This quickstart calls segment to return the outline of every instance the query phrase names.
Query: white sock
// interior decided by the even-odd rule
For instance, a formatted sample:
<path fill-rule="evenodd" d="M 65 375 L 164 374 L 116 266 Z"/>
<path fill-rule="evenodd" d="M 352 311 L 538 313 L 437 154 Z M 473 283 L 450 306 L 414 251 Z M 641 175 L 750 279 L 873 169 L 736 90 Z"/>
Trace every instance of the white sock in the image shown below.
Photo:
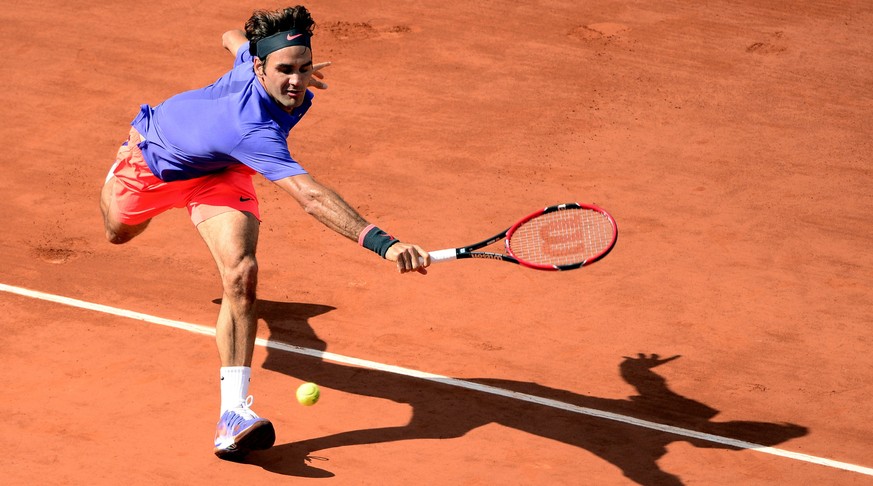
<path fill-rule="evenodd" d="M 243 366 L 236 366 L 234 367 L 220 367 L 220 373 L 221 381 L 220 385 L 221 391 L 221 415 L 227 410 L 238 406 L 246 400 L 250 382 L 251 368 Z"/>

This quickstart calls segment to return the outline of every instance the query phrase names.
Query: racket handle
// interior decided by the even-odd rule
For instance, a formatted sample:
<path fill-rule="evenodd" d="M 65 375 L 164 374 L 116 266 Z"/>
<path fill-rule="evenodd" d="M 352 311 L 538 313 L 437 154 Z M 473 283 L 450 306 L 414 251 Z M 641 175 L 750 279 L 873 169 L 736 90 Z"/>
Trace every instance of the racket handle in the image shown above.
<path fill-rule="evenodd" d="M 453 248 L 440 250 L 430 251 L 428 253 L 431 259 L 431 263 L 438 263 L 456 259 L 457 251 Z"/>

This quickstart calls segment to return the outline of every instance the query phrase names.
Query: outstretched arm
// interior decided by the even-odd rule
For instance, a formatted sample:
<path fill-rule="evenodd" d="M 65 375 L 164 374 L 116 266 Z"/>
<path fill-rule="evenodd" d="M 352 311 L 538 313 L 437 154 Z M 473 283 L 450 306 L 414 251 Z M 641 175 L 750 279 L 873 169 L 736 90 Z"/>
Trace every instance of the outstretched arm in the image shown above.
<path fill-rule="evenodd" d="M 316 181 L 308 173 L 285 178 L 275 181 L 278 186 L 293 196 L 306 212 L 331 229 L 343 236 L 357 242 L 361 234 L 370 224 L 361 215 L 350 206 L 334 191 Z M 425 267 L 430 266 L 430 258 L 427 252 L 417 245 L 401 242 L 392 245 L 385 255 L 386 259 L 397 263 L 398 272 L 404 273 L 415 270 L 421 273 L 426 273 Z"/>

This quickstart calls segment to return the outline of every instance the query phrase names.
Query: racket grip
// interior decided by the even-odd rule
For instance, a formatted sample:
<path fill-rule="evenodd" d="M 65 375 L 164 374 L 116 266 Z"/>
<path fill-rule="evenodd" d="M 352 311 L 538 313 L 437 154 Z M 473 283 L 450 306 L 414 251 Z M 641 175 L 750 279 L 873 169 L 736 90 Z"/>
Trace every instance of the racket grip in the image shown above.
<path fill-rule="evenodd" d="M 431 259 L 431 263 L 438 263 L 456 259 L 457 251 L 453 248 L 448 249 L 438 250 L 428 252 Z"/>

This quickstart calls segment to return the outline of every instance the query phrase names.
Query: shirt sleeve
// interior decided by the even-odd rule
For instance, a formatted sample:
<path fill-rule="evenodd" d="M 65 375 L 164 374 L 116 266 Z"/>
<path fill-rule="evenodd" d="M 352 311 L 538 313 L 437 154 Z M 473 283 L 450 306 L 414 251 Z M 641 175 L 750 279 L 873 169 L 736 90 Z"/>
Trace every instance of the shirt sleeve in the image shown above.
<path fill-rule="evenodd" d="M 237 160 L 261 174 L 270 181 L 275 181 L 283 178 L 307 173 L 298 162 L 291 157 L 286 140 L 282 138 L 275 132 L 268 130 L 259 130 L 254 132 L 247 134 L 230 155 Z"/>
<path fill-rule="evenodd" d="M 236 54 L 234 63 L 234 67 L 247 62 L 253 62 L 253 56 L 249 52 L 250 42 L 245 42 L 239 49 Z"/>

